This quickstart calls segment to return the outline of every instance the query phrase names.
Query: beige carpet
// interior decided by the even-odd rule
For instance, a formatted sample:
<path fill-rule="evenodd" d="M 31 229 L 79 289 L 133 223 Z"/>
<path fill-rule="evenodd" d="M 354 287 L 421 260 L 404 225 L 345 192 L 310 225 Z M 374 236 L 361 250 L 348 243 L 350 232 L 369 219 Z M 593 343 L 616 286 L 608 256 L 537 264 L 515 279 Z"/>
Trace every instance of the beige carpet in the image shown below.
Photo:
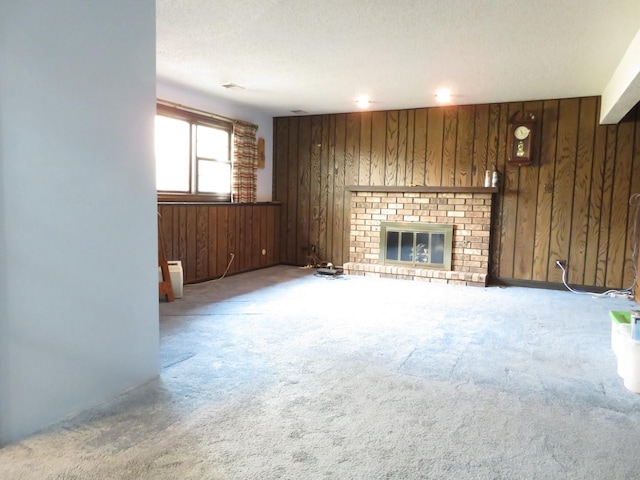
<path fill-rule="evenodd" d="M 640 479 L 640 396 L 627 392 L 616 372 L 616 360 L 611 350 L 609 310 L 628 310 L 636 304 L 622 299 L 597 299 L 565 292 L 517 288 L 474 288 L 356 277 L 333 279 L 313 276 L 312 271 L 282 266 L 185 288 L 185 299 L 161 306 L 162 368 L 161 378 L 0 451 L 0 479 L 569 479 Z"/>

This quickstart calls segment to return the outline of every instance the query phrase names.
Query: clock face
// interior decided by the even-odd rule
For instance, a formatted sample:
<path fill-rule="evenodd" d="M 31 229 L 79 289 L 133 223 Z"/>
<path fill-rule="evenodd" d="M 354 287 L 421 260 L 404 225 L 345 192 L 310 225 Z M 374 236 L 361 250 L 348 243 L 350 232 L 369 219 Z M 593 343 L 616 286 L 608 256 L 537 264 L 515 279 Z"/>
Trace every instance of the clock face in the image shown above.
<path fill-rule="evenodd" d="M 523 140 L 527 138 L 529 136 L 530 130 L 528 127 L 521 125 L 516 128 L 514 132 L 514 136 L 519 140 Z"/>

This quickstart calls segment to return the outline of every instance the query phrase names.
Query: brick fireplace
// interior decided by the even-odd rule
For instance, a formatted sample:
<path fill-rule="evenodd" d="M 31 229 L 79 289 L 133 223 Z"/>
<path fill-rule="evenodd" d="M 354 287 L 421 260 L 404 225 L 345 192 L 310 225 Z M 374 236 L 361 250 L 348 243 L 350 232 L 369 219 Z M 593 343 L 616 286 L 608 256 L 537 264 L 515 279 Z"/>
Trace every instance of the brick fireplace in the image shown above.
<path fill-rule="evenodd" d="M 355 275 L 364 275 L 465 285 L 486 286 L 489 264 L 492 200 L 497 188 L 471 187 L 406 187 L 350 186 L 351 202 L 349 261 L 343 266 L 346 274 Z M 423 268 L 416 266 L 386 265 L 380 261 L 380 226 L 382 222 L 412 222 L 424 224 L 451 224 L 453 228 L 453 237 L 451 270 Z"/>

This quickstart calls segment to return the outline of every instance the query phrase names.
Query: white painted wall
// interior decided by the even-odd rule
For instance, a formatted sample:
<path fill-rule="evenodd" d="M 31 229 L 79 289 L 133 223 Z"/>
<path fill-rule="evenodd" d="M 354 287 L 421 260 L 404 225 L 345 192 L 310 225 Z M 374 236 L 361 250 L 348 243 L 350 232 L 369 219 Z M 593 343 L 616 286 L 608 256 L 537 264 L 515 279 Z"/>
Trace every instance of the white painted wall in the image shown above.
<path fill-rule="evenodd" d="M 273 140 L 273 117 L 245 106 L 224 101 L 186 88 L 158 80 L 156 89 L 158 99 L 166 100 L 197 109 L 235 119 L 250 122 L 258 125 L 257 136 L 265 139 L 265 169 L 258 169 L 257 178 L 257 202 L 268 202 L 272 200 L 273 168 L 272 150 Z"/>
<path fill-rule="evenodd" d="M 158 375 L 158 323 L 156 209 L 153 145 L 153 120 L 155 109 L 155 0 L 91 2 L 84 0 L 0 0 L 0 240 L 0 335 L 0 444 L 11 442 Z"/>
<path fill-rule="evenodd" d="M 617 124 L 640 100 L 640 29 L 632 41 L 603 92 L 601 99 L 601 103 L 600 124 Z"/>

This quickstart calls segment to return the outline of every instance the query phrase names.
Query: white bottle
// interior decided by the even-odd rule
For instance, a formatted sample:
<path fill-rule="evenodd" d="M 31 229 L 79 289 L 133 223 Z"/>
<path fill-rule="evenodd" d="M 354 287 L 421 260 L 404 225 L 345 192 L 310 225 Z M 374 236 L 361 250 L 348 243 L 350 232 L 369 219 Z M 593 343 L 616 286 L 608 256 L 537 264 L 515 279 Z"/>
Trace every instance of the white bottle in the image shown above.
<path fill-rule="evenodd" d="M 492 172 L 491 185 L 493 187 L 497 187 L 499 179 L 498 172 L 494 169 L 493 174 Z"/>

